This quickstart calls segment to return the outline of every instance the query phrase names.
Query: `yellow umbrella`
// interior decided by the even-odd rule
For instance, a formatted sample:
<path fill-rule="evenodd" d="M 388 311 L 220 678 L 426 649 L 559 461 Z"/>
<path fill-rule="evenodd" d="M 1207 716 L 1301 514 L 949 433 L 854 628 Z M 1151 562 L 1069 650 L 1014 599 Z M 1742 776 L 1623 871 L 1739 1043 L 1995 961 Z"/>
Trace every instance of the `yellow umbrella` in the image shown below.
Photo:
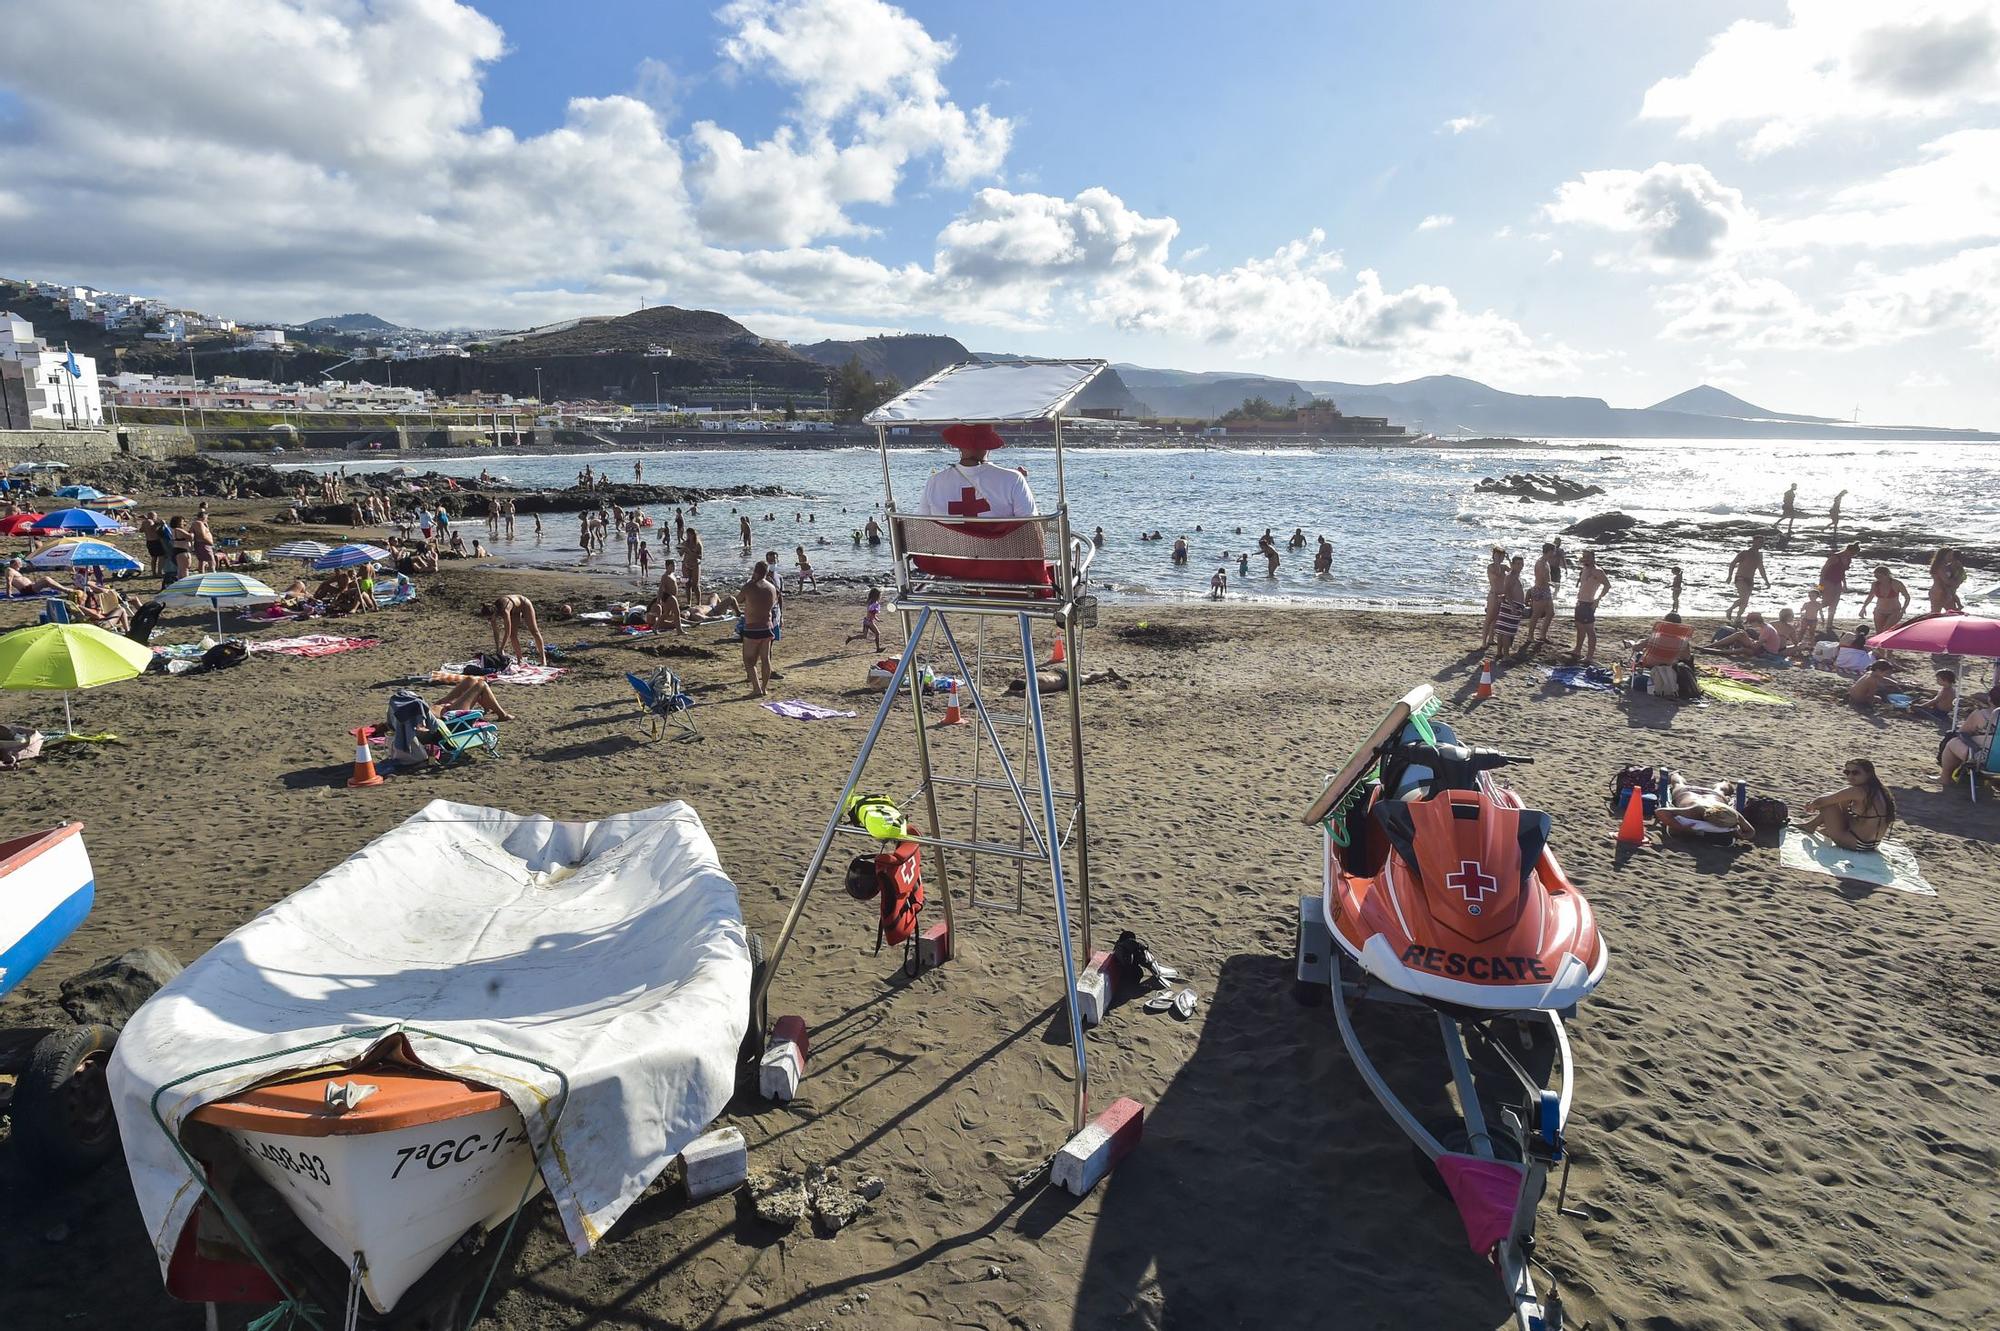
<path fill-rule="evenodd" d="M 137 677 L 149 667 L 153 654 L 147 647 L 92 625 L 54 623 L 20 629 L 0 636 L 0 689 L 11 691 L 62 691 L 64 695 L 66 733 L 57 740 L 85 738 L 75 731 L 70 708 L 70 692 Z"/>

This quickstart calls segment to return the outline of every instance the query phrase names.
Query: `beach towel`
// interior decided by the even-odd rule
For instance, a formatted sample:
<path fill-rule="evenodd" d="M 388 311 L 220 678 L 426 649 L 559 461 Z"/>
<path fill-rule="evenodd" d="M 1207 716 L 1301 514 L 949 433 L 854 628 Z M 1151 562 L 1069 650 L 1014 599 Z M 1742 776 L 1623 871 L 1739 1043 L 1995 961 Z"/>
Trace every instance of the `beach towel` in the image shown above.
<path fill-rule="evenodd" d="M 1788 699 L 1758 685 L 1714 675 L 1704 674 L 1699 682 L 1703 698 L 1724 702 L 1786 706 L 1792 705 Z"/>
<path fill-rule="evenodd" d="M 1747 669 L 1734 664 L 1722 663 L 1708 669 L 1705 673 L 1711 673 L 1730 679 L 1748 683 L 1765 683 L 1771 678 L 1768 674 Z"/>
<path fill-rule="evenodd" d="M 1616 692 L 1617 688 L 1609 669 L 1601 666 L 1584 666 L 1563 665 L 1549 668 L 1544 671 L 1544 677 L 1550 682 L 1573 690 L 1582 689 Z"/>
<path fill-rule="evenodd" d="M 1897 842 L 1885 842 L 1875 851 L 1846 850 L 1817 834 L 1804 834 L 1788 827 L 1780 847 L 1780 865 L 1786 868 L 1848 880 L 1859 881 L 1920 895 L 1936 895 L 1936 889 L 1923 878 L 1914 854 Z"/>
<path fill-rule="evenodd" d="M 566 673 L 566 668 L 543 666 L 517 661 L 500 673 L 482 675 L 490 683 L 502 683 L 522 685 L 541 685 L 553 682 Z M 476 674 L 477 658 L 462 662 L 445 664 L 440 669 L 446 673 L 464 675 Z"/>
<path fill-rule="evenodd" d="M 794 699 L 781 701 L 767 701 L 761 704 L 767 710 L 790 719 L 813 720 L 857 717 L 857 712 L 831 708 Z"/>
<path fill-rule="evenodd" d="M 254 653 L 274 653 L 311 658 L 328 656 L 379 645 L 380 639 L 369 637 L 350 637 L 322 634 L 311 634 L 303 636 L 256 641 L 249 643 L 249 650 Z"/>

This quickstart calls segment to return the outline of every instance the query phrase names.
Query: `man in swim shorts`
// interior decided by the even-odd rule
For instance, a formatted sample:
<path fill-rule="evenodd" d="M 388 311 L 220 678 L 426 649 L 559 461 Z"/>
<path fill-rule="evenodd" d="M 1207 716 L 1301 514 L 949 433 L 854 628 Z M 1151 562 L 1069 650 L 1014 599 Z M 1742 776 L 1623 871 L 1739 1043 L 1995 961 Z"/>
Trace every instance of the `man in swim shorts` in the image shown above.
<path fill-rule="evenodd" d="M 1580 556 L 1579 577 L 1574 613 L 1575 641 L 1570 659 L 1593 666 L 1597 642 L 1596 615 L 1598 602 L 1609 592 L 1609 579 L 1597 565 L 1594 551 L 1587 550 Z"/>
<path fill-rule="evenodd" d="M 742 639 L 742 659 L 753 698 L 767 695 L 772 670 L 771 648 L 775 630 L 773 622 L 778 595 L 767 564 L 760 560 L 754 565 L 749 578 L 738 595 L 743 620 Z"/>
<path fill-rule="evenodd" d="M 1528 595 L 1529 619 L 1526 646 L 1547 641 L 1555 613 L 1554 585 L 1559 575 L 1560 555 L 1555 545 L 1545 544 L 1534 568 L 1534 584 Z"/>
<path fill-rule="evenodd" d="M 1845 578 L 1852 564 L 1861 551 L 1858 543 L 1850 543 L 1845 548 L 1830 556 L 1823 564 L 1819 577 L 1820 598 L 1827 608 L 1827 621 L 1830 625 L 1837 621 L 1839 601 L 1845 590 Z"/>
<path fill-rule="evenodd" d="M 1763 536 L 1753 536 L 1749 548 L 1734 556 L 1728 568 L 1728 575 L 1732 580 L 1736 593 L 1736 598 L 1724 617 L 1726 622 L 1741 622 L 1755 588 L 1755 580 L 1761 576 L 1766 590 L 1770 585 L 1763 558 Z"/>

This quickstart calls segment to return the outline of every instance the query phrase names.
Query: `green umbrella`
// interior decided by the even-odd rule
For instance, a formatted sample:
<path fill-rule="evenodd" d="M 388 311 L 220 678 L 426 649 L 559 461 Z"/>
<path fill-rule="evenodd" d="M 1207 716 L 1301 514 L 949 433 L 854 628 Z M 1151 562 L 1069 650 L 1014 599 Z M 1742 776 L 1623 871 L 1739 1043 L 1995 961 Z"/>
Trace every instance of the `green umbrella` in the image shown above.
<path fill-rule="evenodd" d="M 11 691 L 62 691 L 64 695 L 66 733 L 58 739 L 81 738 L 74 729 L 69 693 L 139 676 L 149 667 L 154 654 L 146 647 L 93 625 L 53 623 L 20 629 L 0 636 L 0 689 Z"/>

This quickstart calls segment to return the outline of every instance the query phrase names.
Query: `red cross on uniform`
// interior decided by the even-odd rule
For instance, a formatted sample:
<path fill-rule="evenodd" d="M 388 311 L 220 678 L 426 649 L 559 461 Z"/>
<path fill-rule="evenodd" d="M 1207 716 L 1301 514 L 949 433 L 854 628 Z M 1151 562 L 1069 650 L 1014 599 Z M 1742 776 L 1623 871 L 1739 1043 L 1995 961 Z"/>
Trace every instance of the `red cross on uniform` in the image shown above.
<path fill-rule="evenodd" d="M 948 504 L 946 509 L 949 514 L 957 516 L 976 517 L 990 510 L 991 506 L 979 493 L 975 488 L 968 486 L 962 489 L 961 498 Z"/>

